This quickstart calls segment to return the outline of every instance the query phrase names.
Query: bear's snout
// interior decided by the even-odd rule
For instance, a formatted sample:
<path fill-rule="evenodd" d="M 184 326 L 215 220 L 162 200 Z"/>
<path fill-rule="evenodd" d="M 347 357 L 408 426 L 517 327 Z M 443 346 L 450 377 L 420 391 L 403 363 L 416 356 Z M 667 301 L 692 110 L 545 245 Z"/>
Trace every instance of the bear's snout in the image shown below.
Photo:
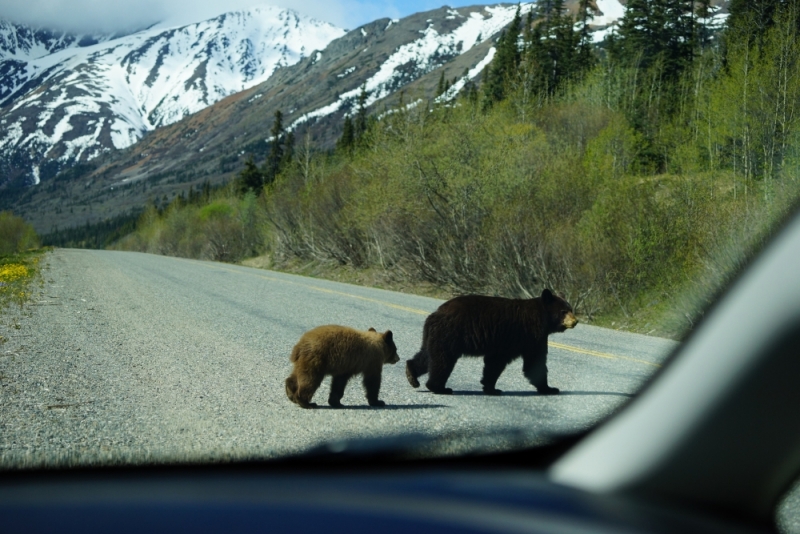
<path fill-rule="evenodd" d="M 397 353 L 393 353 L 386 362 L 386 363 L 391 364 L 396 364 L 400 359 Z"/>
<path fill-rule="evenodd" d="M 570 329 L 575 327 L 579 322 L 572 312 L 568 312 L 565 316 L 562 323 L 564 327 Z"/>

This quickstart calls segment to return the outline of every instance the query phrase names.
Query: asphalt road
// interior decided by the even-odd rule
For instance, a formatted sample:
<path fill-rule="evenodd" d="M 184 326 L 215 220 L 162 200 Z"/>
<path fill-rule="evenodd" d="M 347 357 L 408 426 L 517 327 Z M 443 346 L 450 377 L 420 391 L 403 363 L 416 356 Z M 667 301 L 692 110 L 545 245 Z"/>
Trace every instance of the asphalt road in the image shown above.
<path fill-rule="evenodd" d="M 526 440 L 547 440 L 550 436 L 587 429 L 627 401 L 654 372 L 675 345 L 672 341 L 583 325 L 550 337 L 550 383 L 563 391 L 559 396 L 539 396 L 522 376 L 520 359 L 509 366 L 497 383 L 504 396 L 483 396 L 480 387 L 481 359 L 461 358 L 448 384 L 456 394 L 440 396 L 407 385 L 403 362 L 419 349 L 424 318 L 441 303 L 434 299 L 231 265 L 134 253 L 61 249 L 48 256 L 42 291 L 16 329 L 3 326 L 1 334 L 10 339 L 0 349 L 0 467 L 270 457 L 301 451 L 328 440 L 413 433 L 455 436 L 490 448 L 503 429 L 523 428 Z M 284 381 L 292 369 L 288 355 L 302 332 L 321 324 L 341 324 L 360 328 L 393 329 L 401 363 L 384 367 L 381 397 L 388 406 L 369 409 L 359 381 L 351 381 L 343 399 L 345 410 L 327 408 L 328 378 L 314 397 L 322 408 L 304 411 L 285 398 Z"/>

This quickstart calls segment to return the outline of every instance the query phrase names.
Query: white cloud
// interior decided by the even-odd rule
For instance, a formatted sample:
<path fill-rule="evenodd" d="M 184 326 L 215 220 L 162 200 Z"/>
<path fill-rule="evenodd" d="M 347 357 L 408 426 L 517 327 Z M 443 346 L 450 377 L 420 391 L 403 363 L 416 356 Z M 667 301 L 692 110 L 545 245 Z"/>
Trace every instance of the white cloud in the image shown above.
<path fill-rule="evenodd" d="M 0 0 L 0 18 L 33 26 L 78 32 L 113 32 L 140 29 L 155 23 L 186 24 L 208 19 L 226 12 L 249 8 L 259 5 L 272 5 L 293 9 L 305 15 L 349 29 L 381 17 L 395 17 L 399 15 L 398 10 L 393 4 L 386 2 L 370 2 L 366 0 L 272 0 L 268 1 L 250 0 L 24 0 Z"/>

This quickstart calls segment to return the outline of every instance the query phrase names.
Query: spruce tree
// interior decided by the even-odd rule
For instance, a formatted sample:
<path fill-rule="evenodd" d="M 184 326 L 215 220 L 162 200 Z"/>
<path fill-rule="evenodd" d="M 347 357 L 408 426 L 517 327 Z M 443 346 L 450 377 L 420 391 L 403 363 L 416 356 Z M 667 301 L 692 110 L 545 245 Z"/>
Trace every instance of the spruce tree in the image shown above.
<path fill-rule="evenodd" d="M 366 89 L 366 84 L 361 86 L 361 91 L 358 98 L 358 104 L 354 124 L 354 139 L 356 143 L 360 143 L 362 141 L 367 129 L 367 116 L 366 105 L 369 95 Z"/>
<path fill-rule="evenodd" d="M 284 154 L 285 131 L 283 125 L 283 118 L 281 110 L 276 110 L 274 122 L 271 131 L 271 139 L 270 150 L 265 163 L 264 176 L 264 184 L 271 184 L 276 178 L 279 173 Z"/>
<path fill-rule="evenodd" d="M 696 3 L 695 15 L 696 13 L 696 37 L 697 41 L 696 45 L 701 51 L 706 49 L 711 43 L 713 35 L 711 31 L 707 26 L 708 19 L 711 14 L 711 0 L 698 0 Z M 702 19 L 702 24 L 700 21 Z"/>
<path fill-rule="evenodd" d="M 519 4 L 514 18 L 506 30 L 502 32 L 497 42 L 495 57 L 492 61 L 484 78 L 484 98 L 487 105 L 503 100 L 506 95 L 506 87 L 511 77 L 515 75 L 520 63 L 521 55 L 518 43 L 522 28 L 522 20 Z"/>
<path fill-rule="evenodd" d="M 590 24 L 594 16 L 590 9 L 589 0 L 580 0 L 578 9 L 577 20 L 579 27 L 577 37 L 577 48 L 575 56 L 575 63 L 573 69 L 576 75 L 582 74 L 594 66 L 595 58 L 592 49 L 592 37 L 590 31 Z"/>
<path fill-rule="evenodd" d="M 773 24 L 776 12 L 781 5 L 787 3 L 787 0 L 730 0 L 729 15 L 727 22 L 728 27 L 735 31 L 740 31 L 746 29 L 750 30 L 757 36 L 762 37 Z M 790 2 L 794 0 L 788 0 Z"/>
<path fill-rule="evenodd" d="M 439 80 L 437 86 L 437 88 L 435 96 L 438 97 L 444 93 L 445 91 L 445 86 L 444 69 L 442 69 Z"/>
<path fill-rule="evenodd" d="M 654 56 L 653 30 L 650 18 L 651 0 L 628 0 L 615 40 L 613 60 L 626 65 L 641 65 L 643 61 L 650 61 Z"/>
<path fill-rule="evenodd" d="M 585 56 L 581 57 L 581 34 L 574 29 L 574 19 L 566 11 L 563 0 L 549 0 L 538 3 L 536 12 L 538 19 L 530 33 L 526 44 L 525 59 L 532 77 L 533 90 L 538 93 L 550 95 L 554 93 L 569 80 L 577 77 L 592 64 L 591 51 L 588 33 L 588 27 L 584 29 L 586 33 Z"/>
<path fill-rule="evenodd" d="M 279 172 L 287 168 L 292 163 L 294 156 L 295 135 L 293 131 L 289 131 L 284 137 L 283 146 L 283 155 L 279 167 Z"/>
<path fill-rule="evenodd" d="M 696 41 L 696 30 L 693 0 L 629 0 L 615 40 L 609 51 L 615 61 L 623 65 L 647 69 L 660 63 L 664 76 L 671 81 L 675 81 L 692 62 Z"/>
<path fill-rule="evenodd" d="M 337 149 L 349 153 L 351 152 L 355 144 L 355 134 L 353 122 L 350 116 L 346 115 L 344 121 L 342 134 L 337 143 Z"/>
<path fill-rule="evenodd" d="M 731 0 L 729 7 L 729 16 L 726 22 L 727 27 L 724 34 L 723 41 L 726 48 L 733 42 L 742 41 L 752 44 L 763 45 L 767 33 L 774 25 L 776 17 L 781 7 L 795 3 L 798 0 Z"/>

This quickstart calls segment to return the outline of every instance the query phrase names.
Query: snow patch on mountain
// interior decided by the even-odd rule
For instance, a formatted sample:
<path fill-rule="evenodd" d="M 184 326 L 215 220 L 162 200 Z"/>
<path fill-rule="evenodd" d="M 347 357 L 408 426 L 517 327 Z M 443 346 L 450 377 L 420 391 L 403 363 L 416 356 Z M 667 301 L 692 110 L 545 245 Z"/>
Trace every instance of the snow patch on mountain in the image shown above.
<path fill-rule="evenodd" d="M 370 105 L 387 96 L 403 85 L 437 68 L 454 57 L 464 53 L 497 33 L 512 21 L 517 9 L 517 5 L 509 6 L 486 6 L 482 10 L 472 11 L 466 16 L 455 10 L 449 10 L 450 16 L 454 12 L 464 19 L 463 23 L 450 33 L 439 33 L 431 23 L 426 29 L 421 31 L 422 37 L 399 47 L 364 84 L 368 94 L 366 105 Z M 361 91 L 361 86 L 343 94 L 332 103 L 305 114 L 293 122 L 290 128 L 294 128 L 308 121 L 321 118 L 345 108 L 349 112 Z M 522 11 L 526 12 L 532 4 L 521 4 Z"/>
<path fill-rule="evenodd" d="M 36 180 L 40 161 L 44 156 L 64 163 L 97 156 L 105 150 L 125 148 L 136 142 L 147 132 L 178 121 L 230 95 L 261 83 L 268 79 L 278 67 L 292 65 L 346 32 L 327 23 L 301 16 L 293 11 L 270 7 L 261 7 L 246 11 L 228 13 L 207 21 L 174 28 L 153 28 L 115 39 L 51 34 L 43 31 L 36 36 L 28 29 L 0 22 L 0 104 L 8 105 L 0 116 L 6 123 L 0 134 L 0 155 L 8 156 L 13 152 L 31 154 L 31 176 Z"/>
<path fill-rule="evenodd" d="M 473 79 L 481 73 L 485 67 L 489 65 L 493 59 L 496 53 L 496 48 L 492 46 L 485 57 L 471 69 L 468 71 L 467 75 L 460 78 L 446 91 L 435 100 L 438 102 L 447 102 L 453 100 L 469 81 Z"/>
<path fill-rule="evenodd" d="M 625 13 L 626 7 L 618 0 L 596 0 L 596 4 L 600 12 L 594 16 L 591 22 L 591 26 L 596 29 L 592 34 L 592 38 L 595 43 L 601 42 L 611 33 L 615 30 Z M 721 5 L 709 6 L 709 18 L 698 20 L 713 31 L 719 31 L 724 25 L 728 15 L 725 9 Z"/>
<path fill-rule="evenodd" d="M 64 32 L 58 32 L 11 23 L 0 19 L 0 61 L 11 60 L 28 61 L 46 56 L 63 49 L 78 48 L 110 40 L 114 36 L 102 34 L 92 35 L 87 34 L 75 35 Z"/>

